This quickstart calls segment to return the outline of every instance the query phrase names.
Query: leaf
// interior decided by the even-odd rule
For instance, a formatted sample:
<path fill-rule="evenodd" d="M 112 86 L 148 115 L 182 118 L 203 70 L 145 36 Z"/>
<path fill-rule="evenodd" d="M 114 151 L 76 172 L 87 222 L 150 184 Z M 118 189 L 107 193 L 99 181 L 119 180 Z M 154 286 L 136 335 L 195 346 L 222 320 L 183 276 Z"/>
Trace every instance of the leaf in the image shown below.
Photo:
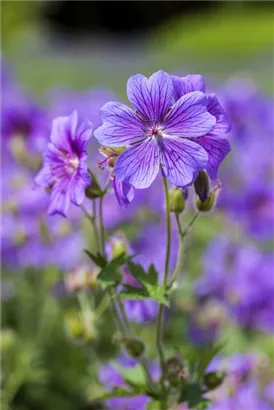
<path fill-rule="evenodd" d="M 186 402 L 187 402 L 190 408 L 196 408 L 199 404 L 208 401 L 203 396 L 205 392 L 204 391 L 201 387 L 199 383 L 193 382 L 189 382 L 183 385 L 179 399 L 179 403 Z"/>
<path fill-rule="evenodd" d="M 96 399 L 94 400 L 101 401 L 111 398 L 120 397 L 133 397 L 138 395 L 140 393 L 137 393 L 134 391 L 119 387 L 115 387 L 111 392 L 107 392 L 100 396 L 94 398 Z"/>
<path fill-rule="evenodd" d="M 97 278 L 99 280 L 107 287 L 108 286 L 116 285 L 118 283 L 122 280 L 122 275 L 120 271 L 119 273 L 119 268 L 123 265 L 124 265 L 128 258 L 124 253 L 108 262 L 102 269 L 98 275 Z"/>
<path fill-rule="evenodd" d="M 88 250 L 84 250 L 84 251 L 91 260 L 98 266 L 102 268 L 107 264 L 107 262 L 104 256 L 98 252 L 95 254 L 92 253 Z"/>
<path fill-rule="evenodd" d="M 125 291 L 119 295 L 124 299 L 140 300 L 147 298 L 151 298 L 155 300 L 159 303 L 169 306 L 169 301 L 168 301 L 165 288 L 158 284 L 158 274 L 154 266 L 150 265 L 147 274 L 141 265 L 135 263 L 131 260 L 127 260 L 126 264 L 132 276 L 140 283 L 141 287 L 135 287 L 128 285 L 124 285 Z"/>

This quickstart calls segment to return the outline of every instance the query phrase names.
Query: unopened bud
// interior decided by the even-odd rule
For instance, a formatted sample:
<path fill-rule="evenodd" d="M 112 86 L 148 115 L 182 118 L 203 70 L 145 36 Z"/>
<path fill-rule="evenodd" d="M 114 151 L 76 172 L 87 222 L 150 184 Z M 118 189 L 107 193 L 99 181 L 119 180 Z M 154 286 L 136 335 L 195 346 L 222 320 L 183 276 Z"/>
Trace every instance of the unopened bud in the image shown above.
<path fill-rule="evenodd" d="M 176 188 L 174 189 L 169 191 L 169 195 L 170 211 L 174 213 L 179 214 L 183 212 L 185 208 L 185 200 L 183 192 L 181 188 Z"/>
<path fill-rule="evenodd" d="M 183 379 L 187 379 L 189 375 L 188 370 L 188 369 L 184 366 L 182 361 L 178 355 L 172 357 L 167 360 L 165 366 L 166 370 L 167 378 L 172 385 L 177 385 Z"/>
<path fill-rule="evenodd" d="M 224 380 L 226 373 L 222 371 L 217 371 L 219 372 L 210 372 L 204 375 L 203 382 L 203 383 L 208 389 L 212 390 L 216 388 L 221 385 Z"/>
<path fill-rule="evenodd" d="M 208 197 L 210 193 L 210 187 L 209 178 L 205 170 L 199 172 L 195 180 L 194 185 L 195 191 L 199 198 L 202 203 L 204 203 Z"/>
<path fill-rule="evenodd" d="M 86 196 L 90 199 L 94 199 L 98 198 L 102 196 L 102 192 L 101 187 L 94 173 L 89 169 L 88 170 L 89 174 L 91 178 L 91 182 L 89 186 L 86 188 L 85 192 Z"/>
<path fill-rule="evenodd" d="M 116 258 L 123 254 L 128 254 L 129 252 L 129 245 L 126 237 L 124 233 L 122 232 L 116 232 L 112 237 L 108 245 L 107 246 L 107 250 L 110 254 L 111 258 Z"/>
<path fill-rule="evenodd" d="M 98 285 L 97 276 L 100 270 L 96 267 L 91 268 L 86 266 L 81 266 L 69 272 L 65 277 L 65 284 L 67 289 L 72 292 L 77 291 L 75 292 L 88 288 L 94 288 Z"/>
<path fill-rule="evenodd" d="M 140 358 L 143 354 L 145 350 L 145 346 L 143 342 L 139 339 L 138 338 L 134 338 L 126 337 L 121 340 L 125 349 L 130 356 L 135 359 L 136 359 Z"/>
<path fill-rule="evenodd" d="M 69 336 L 74 340 L 81 343 L 91 343 L 96 339 L 97 335 L 94 327 L 92 321 L 92 317 L 85 319 L 80 313 L 76 312 L 70 312 L 65 319 L 65 327 Z"/>
<path fill-rule="evenodd" d="M 206 200 L 203 203 L 200 199 L 198 195 L 196 198 L 196 204 L 197 210 L 199 210 L 201 212 L 208 212 L 212 210 L 215 204 L 215 196 L 213 192 L 210 192 Z"/>

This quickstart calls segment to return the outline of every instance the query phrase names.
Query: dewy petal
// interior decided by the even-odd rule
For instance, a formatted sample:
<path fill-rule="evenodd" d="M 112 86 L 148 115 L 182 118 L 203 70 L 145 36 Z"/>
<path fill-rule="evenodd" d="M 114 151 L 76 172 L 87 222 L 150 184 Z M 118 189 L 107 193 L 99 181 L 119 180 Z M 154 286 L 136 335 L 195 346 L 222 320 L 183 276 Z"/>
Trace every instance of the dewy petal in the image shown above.
<path fill-rule="evenodd" d="M 119 181 L 115 176 L 113 180 L 113 185 L 116 197 L 118 202 L 121 207 L 122 208 L 126 208 L 129 203 L 131 203 L 135 195 L 134 188 L 132 185 Z"/>
<path fill-rule="evenodd" d="M 161 161 L 163 173 L 170 182 L 177 186 L 184 187 L 191 183 L 197 171 L 204 169 L 207 164 L 208 156 L 205 150 L 195 142 L 186 139 L 176 138 L 163 138 L 161 141 Z"/>
<path fill-rule="evenodd" d="M 164 133 L 173 136 L 192 138 L 200 137 L 210 132 L 213 128 L 216 122 L 216 118 L 207 112 L 207 97 L 201 92 L 196 91 L 187 94 L 180 98 L 173 106 L 164 121 Z"/>
<path fill-rule="evenodd" d="M 73 135 L 74 135 L 77 127 L 78 121 L 78 115 L 76 110 L 70 116 L 58 117 L 53 120 L 50 138 L 52 142 L 56 147 L 62 151 L 68 152 L 68 153 L 72 152 L 71 140 Z"/>
<path fill-rule="evenodd" d="M 200 91 L 204 93 L 205 91 L 205 86 L 204 77 L 200 75 L 188 75 L 184 77 L 180 77 L 173 75 L 172 78 L 174 90 L 174 96 L 175 100 L 177 100 L 184 95 L 194 91 Z"/>
<path fill-rule="evenodd" d="M 144 76 L 140 74 L 137 74 L 129 78 L 127 85 L 127 92 L 128 98 L 132 105 L 142 116 L 145 120 L 150 121 L 156 120 L 160 121 L 167 112 L 171 104 L 173 93 L 173 84 L 170 75 L 163 71 L 159 71 L 155 73 L 148 79 Z"/>
<path fill-rule="evenodd" d="M 124 151 L 118 158 L 114 168 L 114 175 L 121 181 L 132 185 L 136 188 L 142 189 L 150 186 L 156 177 L 159 170 L 159 147 L 155 139 L 147 139 L 147 140 L 137 145 L 131 147 Z"/>
<path fill-rule="evenodd" d="M 231 127 L 226 114 L 224 110 L 220 104 L 215 94 L 210 94 L 207 98 L 208 102 L 207 107 L 208 112 L 213 115 L 216 119 L 216 123 L 213 129 L 210 133 L 212 135 L 217 135 L 219 136 L 224 134 L 230 131 Z"/>
<path fill-rule="evenodd" d="M 48 210 L 48 214 L 51 215 L 60 214 L 64 216 L 66 216 L 69 206 L 70 202 L 69 187 L 69 182 L 68 180 L 64 178 L 64 179 L 59 181 L 55 183 L 52 189 L 49 208 Z"/>
<path fill-rule="evenodd" d="M 100 144 L 112 147 L 119 147 L 126 146 L 142 139 L 144 136 L 146 125 L 139 116 L 135 114 L 135 112 L 124 104 L 113 102 L 108 102 L 101 109 L 101 118 L 104 124 L 94 131 L 94 135 Z"/>
<path fill-rule="evenodd" d="M 206 168 L 208 174 L 211 179 L 216 179 L 217 175 L 218 167 L 230 150 L 230 145 L 227 139 L 213 138 L 209 136 L 205 136 L 195 140 L 195 142 L 203 147 L 207 151 L 208 155 L 208 162 Z"/>

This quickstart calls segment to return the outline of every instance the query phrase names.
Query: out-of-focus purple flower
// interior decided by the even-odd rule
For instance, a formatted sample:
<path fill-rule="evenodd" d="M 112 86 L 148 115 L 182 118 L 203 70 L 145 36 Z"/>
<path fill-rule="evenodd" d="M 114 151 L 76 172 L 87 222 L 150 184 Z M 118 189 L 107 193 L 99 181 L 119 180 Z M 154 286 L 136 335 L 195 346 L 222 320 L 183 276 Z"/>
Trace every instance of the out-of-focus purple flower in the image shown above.
<path fill-rule="evenodd" d="M 95 137 L 103 145 L 114 147 L 128 147 L 118 158 L 114 169 L 114 173 L 118 180 L 132 185 L 136 188 L 142 189 L 150 186 L 155 179 L 161 166 L 162 172 L 171 183 L 180 186 L 185 186 L 191 183 L 196 172 L 206 167 L 208 160 L 208 156 L 204 148 L 197 143 L 196 139 L 207 134 L 213 129 L 217 119 L 207 112 L 207 98 L 203 92 L 195 91 L 182 96 L 173 105 L 173 85 L 171 76 L 162 71 L 158 71 L 148 79 L 140 74 L 134 75 L 128 80 L 127 89 L 128 98 L 134 107 L 135 111 L 120 103 L 110 102 L 104 105 L 101 110 L 103 125 L 94 132 Z"/>
<path fill-rule="evenodd" d="M 268 253 L 263 253 L 254 247 L 250 246 L 243 246 L 239 247 L 236 243 L 232 243 L 225 238 L 219 238 L 211 244 L 207 253 L 205 260 L 205 275 L 197 282 L 196 293 L 204 298 L 209 296 L 219 300 L 233 319 L 243 326 L 256 329 L 267 332 L 273 332 L 274 328 L 274 305 L 273 256 Z"/>
<path fill-rule="evenodd" d="M 68 210 L 71 201 L 76 205 L 81 205 L 85 198 L 85 190 L 92 181 L 86 167 L 86 161 L 87 155 L 86 150 L 88 141 L 91 137 L 92 133 L 92 125 L 88 120 L 79 124 L 77 111 L 75 111 L 68 117 L 58 117 L 53 122 L 50 139 L 51 141 L 44 156 L 44 161 L 43 168 L 36 177 L 35 181 L 38 185 L 51 189 L 51 199 L 48 214 L 54 214 L 59 213 L 65 216 Z"/>
<path fill-rule="evenodd" d="M 221 386 L 209 393 L 207 393 L 207 396 L 212 402 L 209 409 L 213 410 L 217 410 L 221 409 L 226 410 L 236 409 L 251 410 L 269 410 L 272 408 L 270 402 L 262 393 L 263 389 L 262 381 L 256 376 L 257 370 L 263 361 L 265 361 L 265 357 L 249 354 L 245 355 L 235 355 L 228 357 L 215 357 L 207 369 L 208 372 L 215 371 L 226 371 L 226 376 Z"/>
<path fill-rule="evenodd" d="M 48 141 L 49 134 L 48 119 L 48 115 L 45 109 L 43 108 L 35 101 L 16 83 L 13 80 L 5 68 L 4 75 L 1 79 L 2 83 L 1 91 L 2 93 L 1 118 L 1 128 L 2 150 L 2 160 L 5 165 L 12 159 L 18 160 L 31 168 L 37 169 L 37 157 L 32 157 L 39 155 L 45 148 Z"/>
<path fill-rule="evenodd" d="M 207 110 L 216 120 L 215 126 L 207 133 L 194 140 L 204 148 L 208 155 L 208 161 L 205 168 L 212 179 L 216 179 L 219 165 L 230 151 L 230 145 L 228 141 L 224 136 L 231 129 L 225 112 L 214 93 L 207 96 Z M 199 75 L 189 75 L 182 77 L 172 76 L 174 88 L 174 93 L 175 101 L 186 95 L 193 92 L 200 92 L 205 93 L 205 84 L 203 76 Z"/>

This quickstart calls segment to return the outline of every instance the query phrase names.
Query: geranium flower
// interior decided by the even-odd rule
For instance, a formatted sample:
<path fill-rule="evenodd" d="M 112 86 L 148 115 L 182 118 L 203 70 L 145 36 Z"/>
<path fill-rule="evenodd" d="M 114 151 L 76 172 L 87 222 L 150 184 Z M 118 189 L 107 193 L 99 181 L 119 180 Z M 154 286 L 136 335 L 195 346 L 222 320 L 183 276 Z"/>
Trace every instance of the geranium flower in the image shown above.
<path fill-rule="evenodd" d="M 174 98 L 174 89 L 171 75 L 159 70 L 148 79 L 140 74 L 134 75 L 128 80 L 127 89 L 127 95 L 135 110 L 135 111 L 121 103 L 111 102 L 104 105 L 101 110 L 101 117 L 103 125 L 94 132 L 95 137 L 103 145 L 113 147 L 127 146 L 126 150 L 119 155 L 114 168 L 114 173 L 118 180 L 140 189 L 149 187 L 157 176 L 160 167 L 164 176 L 172 183 L 179 186 L 185 186 L 192 182 L 195 174 L 200 170 L 206 168 L 208 160 L 208 154 L 202 146 L 196 143 L 196 139 L 209 133 L 213 128 L 216 122 L 216 118 L 207 112 L 208 99 L 203 92 L 197 91 L 186 94 L 173 104 Z"/>
<path fill-rule="evenodd" d="M 39 185 L 47 188 L 51 188 L 51 199 L 48 214 L 54 214 L 59 213 L 65 216 L 68 210 L 70 202 L 76 205 L 81 205 L 85 198 L 85 190 L 92 181 L 86 167 L 86 161 L 87 155 L 86 150 L 88 141 L 92 134 L 92 124 L 88 121 L 79 123 L 77 111 L 66 117 L 58 117 L 53 122 L 50 140 L 47 150 L 44 156 L 44 163 L 43 167 L 34 181 Z"/>

